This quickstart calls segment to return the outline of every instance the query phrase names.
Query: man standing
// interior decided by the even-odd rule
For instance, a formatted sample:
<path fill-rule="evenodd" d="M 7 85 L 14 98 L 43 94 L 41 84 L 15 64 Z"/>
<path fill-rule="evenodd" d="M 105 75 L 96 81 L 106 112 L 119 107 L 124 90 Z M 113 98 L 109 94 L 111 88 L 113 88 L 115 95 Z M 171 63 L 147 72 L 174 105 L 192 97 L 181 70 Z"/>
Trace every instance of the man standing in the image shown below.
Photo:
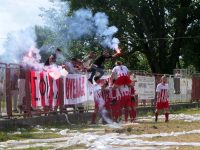
<path fill-rule="evenodd" d="M 94 79 L 95 83 L 93 87 L 94 98 L 95 106 L 94 112 L 92 116 L 92 122 L 90 123 L 95 124 L 96 122 L 96 116 L 99 111 L 103 119 L 107 122 L 108 118 L 107 117 L 107 112 L 105 108 L 105 101 L 103 97 L 103 94 L 102 94 L 105 89 L 107 85 L 108 84 L 103 83 L 105 84 L 101 84 L 101 82 L 99 76 L 95 76 Z"/>
<path fill-rule="evenodd" d="M 91 75 L 88 80 L 89 81 L 93 84 L 93 77 L 95 76 L 96 72 L 99 72 L 100 73 L 99 77 L 101 78 L 104 74 L 104 66 L 105 60 L 109 58 L 113 58 L 117 56 L 118 55 L 117 53 L 113 55 L 110 55 L 108 51 L 106 50 L 104 50 L 98 58 L 97 56 L 97 58 L 92 65 L 91 70 Z"/>
<path fill-rule="evenodd" d="M 164 109 L 165 111 L 165 122 L 168 122 L 169 118 L 168 107 L 169 107 L 168 100 L 168 87 L 167 80 L 166 76 L 162 76 L 161 78 L 161 82 L 157 85 L 156 91 L 157 95 L 156 107 L 155 116 L 155 120 L 157 123 L 158 119 L 158 115 L 161 109 Z"/>

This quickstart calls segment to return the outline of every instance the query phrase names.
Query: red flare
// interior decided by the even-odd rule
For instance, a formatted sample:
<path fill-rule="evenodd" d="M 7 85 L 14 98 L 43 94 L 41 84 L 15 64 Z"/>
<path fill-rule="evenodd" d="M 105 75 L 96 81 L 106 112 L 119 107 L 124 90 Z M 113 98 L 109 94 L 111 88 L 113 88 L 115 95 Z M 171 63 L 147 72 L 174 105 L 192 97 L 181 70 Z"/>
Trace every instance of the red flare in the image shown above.
<path fill-rule="evenodd" d="M 117 48 L 115 50 L 117 54 L 120 54 L 121 53 L 121 49 Z"/>

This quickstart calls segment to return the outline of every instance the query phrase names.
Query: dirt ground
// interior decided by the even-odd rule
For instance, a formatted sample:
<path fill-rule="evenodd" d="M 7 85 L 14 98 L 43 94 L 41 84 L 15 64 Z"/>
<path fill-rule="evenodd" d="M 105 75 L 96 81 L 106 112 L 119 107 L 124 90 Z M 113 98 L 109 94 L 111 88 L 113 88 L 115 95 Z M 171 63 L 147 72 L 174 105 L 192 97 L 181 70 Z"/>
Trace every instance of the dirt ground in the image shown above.
<path fill-rule="evenodd" d="M 61 146 L 61 150 L 78 149 L 76 150 L 85 149 L 97 149 L 104 150 L 109 147 L 119 149 L 149 149 L 147 148 L 154 149 L 185 150 L 200 150 L 200 109 L 192 109 L 190 110 L 183 110 L 182 112 L 178 112 L 178 114 L 170 114 L 170 121 L 166 123 L 164 120 L 164 116 L 160 116 L 159 121 L 155 122 L 153 116 L 140 116 L 135 123 L 122 123 L 110 126 L 110 125 L 97 124 L 95 125 L 86 124 L 82 125 L 72 125 L 69 129 L 69 126 L 45 127 L 38 127 L 31 130 L 24 131 L 18 134 L 10 133 L 3 133 L 12 138 L 8 138 L 11 140 L 18 140 L 8 142 L 5 139 L 4 142 L 0 142 L 0 148 L 4 146 L 4 147 L 14 149 L 24 144 L 24 147 L 32 147 L 31 150 L 42 149 L 40 150 L 45 150 L 49 148 L 55 148 L 55 145 Z M 45 142 L 38 143 L 44 146 L 41 147 L 34 147 L 36 143 L 33 142 L 41 139 Z M 43 136 L 42 137 L 38 131 L 42 132 Z M 47 141 L 51 138 L 52 142 Z M 66 139 L 63 142 L 63 138 Z M 30 140 L 33 143 L 29 143 Z M 99 147 L 99 145 L 104 147 Z"/>

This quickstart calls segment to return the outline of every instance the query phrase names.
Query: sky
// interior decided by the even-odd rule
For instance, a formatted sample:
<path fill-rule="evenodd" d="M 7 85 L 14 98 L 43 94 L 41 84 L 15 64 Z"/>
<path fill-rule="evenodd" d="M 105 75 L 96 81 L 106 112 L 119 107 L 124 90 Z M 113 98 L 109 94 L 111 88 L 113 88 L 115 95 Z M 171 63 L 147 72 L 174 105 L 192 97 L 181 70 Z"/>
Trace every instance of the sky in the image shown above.
<path fill-rule="evenodd" d="M 47 9 L 51 7 L 53 7 L 53 3 L 51 1 L 47 0 L 0 0 L 0 50 L 1 48 L 0 53 L 2 53 L 4 49 L 3 46 L 3 44 L 5 41 L 8 33 L 11 33 L 15 31 L 19 31 L 35 25 L 43 25 L 44 23 L 41 16 L 39 15 L 42 13 L 41 8 L 43 8 Z"/>

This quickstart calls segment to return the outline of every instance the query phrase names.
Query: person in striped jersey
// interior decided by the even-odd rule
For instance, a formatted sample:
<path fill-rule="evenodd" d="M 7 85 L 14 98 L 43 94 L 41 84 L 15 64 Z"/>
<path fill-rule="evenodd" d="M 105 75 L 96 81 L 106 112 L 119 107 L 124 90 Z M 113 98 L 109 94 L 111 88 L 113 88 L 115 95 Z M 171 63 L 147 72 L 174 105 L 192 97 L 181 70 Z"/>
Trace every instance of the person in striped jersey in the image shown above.
<path fill-rule="evenodd" d="M 106 110 L 105 107 L 105 102 L 103 93 L 104 93 L 107 86 L 107 83 L 104 83 L 102 84 L 99 76 L 95 76 L 94 78 L 95 84 L 93 86 L 93 90 L 94 100 L 95 106 L 94 111 L 92 115 L 92 120 L 91 124 L 96 124 L 96 117 L 98 113 L 98 111 L 101 115 L 104 120 L 107 114 L 104 113 L 108 113 L 104 111 Z"/>
<path fill-rule="evenodd" d="M 129 85 L 127 86 L 131 85 L 132 81 L 131 82 L 129 71 L 127 67 L 123 65 L 124 64 L 120 61 L 118 61 L 114 64 L 116 65 L 112 70 L 111 78 L 112 80 L 115 79 L 115 82 L 113 88 L 116 88 L 123 85 Z"/>
<path fill-rule="evenodd" d="M 161 78 L 161 82 L 157 85 L 156 90 L 157 97 L 156 104 L 155 119 L 156 123 L 158 120 L 158 115 L 161 109 L 164 109 L 165 111 L 165 122 L 168 122 L 169 118 L 168 107 L 169 109 L 168 98 L 169 96 L 168 91 L 168 87 L 167 78 L 166 76 L 162 76 Z"/>

